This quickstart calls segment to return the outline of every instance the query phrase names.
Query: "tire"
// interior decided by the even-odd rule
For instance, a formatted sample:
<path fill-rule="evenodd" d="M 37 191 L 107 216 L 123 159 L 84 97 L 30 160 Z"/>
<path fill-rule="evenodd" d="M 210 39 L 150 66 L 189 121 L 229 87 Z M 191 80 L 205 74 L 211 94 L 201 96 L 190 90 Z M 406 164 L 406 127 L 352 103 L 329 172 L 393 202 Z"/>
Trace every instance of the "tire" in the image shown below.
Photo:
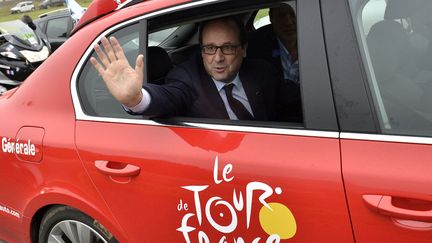
<path fill-rule="evenodd" d="M 114 236 L 105 229 L 100 223 L 89 216 L 73 208 L 66 206 L 55 206 L 46 213 L 42 219 L 40 228 L 39 229 L 39 243 L 67 242 L 78 243 L 118 243 Z"/>

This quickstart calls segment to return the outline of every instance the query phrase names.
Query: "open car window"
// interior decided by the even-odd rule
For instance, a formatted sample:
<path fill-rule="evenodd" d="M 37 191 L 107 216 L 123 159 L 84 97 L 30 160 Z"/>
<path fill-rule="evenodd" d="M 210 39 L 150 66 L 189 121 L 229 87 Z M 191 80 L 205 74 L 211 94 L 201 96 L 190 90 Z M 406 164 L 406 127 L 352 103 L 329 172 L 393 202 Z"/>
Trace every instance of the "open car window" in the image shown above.
<path fill-rule="evenodd" d="M 253 12 L 264 12 L 263 18 L 268 14 L 269 7 L 277 6 L 273 4 L 256 8 L 252 7 L 239 10 L 234 9 L 229 12 L 212 12 L 205 14 L 198 10 L 190 10 L 197 16 L 185 14 L 181 19 L 177 16 L 158 16 L 148 20 L 148 27 L 141 23 L 130 25 L 111 33 L 118 38 L 132 67 L 134 67 L 137 54 L 145 53 L 145 74 L 146 82 L 157 85 L 163 85 L 167 83 L 166 76 L 170 71 L 196 55 L 201 55 L 201 49 L 198 39 L 198 26 L 202 21 L 223 16 L 234 15 L 242 19 L 246 23 Z M 263 104 L 275 109 L 279 113 L 269 120 L 261 123 L 257 121 L 251 123 L 265 126 L 269 122 L 273 122 L 279 126 L 302 126 L 302 116 L 301 97 L 297 97 L 295 101 L 289 100 L 291 96 L 291 89 L 300 90 L 301 81 L 299 76 L 296 43 L 294 47 L 295 58 L 290 65 L 297 70 L 289 74 L 296 78 L 295 82 L 291 82 L 291 76 L 287 77 L 281 57 L 289 58 L 287 54 L 275 57 L 274 52 L 286 50 L 282 48 L 280 42 L 275 38 L 268 40 L 266 38 L 272 30 L 268 23 L 265 32 L 252 30 L 248 35 L 249 41 L 247 52 L 247 57 L 244 62 L 262 62 L 273 74 L 268 73 L 268 78 L 272 75 L 277 76 L 278 81 L 275 96 L 283 100 L 274 101 L 274 105 Z M 129 114 L 112 96 L 88 60 L 80 76 L 78 83 L 81 100 L 85 111 L 88 115 L 97 116 L 119 118 L 148 119 L 146 116 Z M 227 119 L 208 119 L 207 117 L 193 116 L 186 114 L 164 117 L 165 122 L 183 120 L 209 123 L 252 124 L 245 121 L 231 121 Z M 198 97 L 196 101 L 192 101 L 191 107 L 202 101 Z M 264 45 L 267 52 L 264 56 L 260 51 Z M 145 42 L 147 46 L 140 46 Z M 296 36 L 291 39 L 296 41 Z M 284 102 L 289 102 L 286 107 Z"/>

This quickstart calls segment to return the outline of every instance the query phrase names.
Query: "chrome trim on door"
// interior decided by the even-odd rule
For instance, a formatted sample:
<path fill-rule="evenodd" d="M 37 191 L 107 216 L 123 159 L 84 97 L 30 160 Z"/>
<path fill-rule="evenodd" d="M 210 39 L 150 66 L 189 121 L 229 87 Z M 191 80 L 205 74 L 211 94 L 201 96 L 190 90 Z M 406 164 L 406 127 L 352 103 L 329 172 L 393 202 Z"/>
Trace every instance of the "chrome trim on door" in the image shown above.
<path fill-rule="evenodd" d="M 300 128 L 299 129 L 291 128 L 279 128 L 263 127 L 240 125 L 210 124 L 206 123 L 194 122 L 176 122 L 175 125 L 159 123 L 157 121 L 142 119 L 109 118 L 103 117 L 87 116 L 87 115 L 81 118 L 77 118 L 77 120 L 85 121 L 104 122 L 114 123 L 131 124 L 154 126 L 165 127 L 180 127 L 224 131 L 226 131 L 256 133 L 269 134 L 284 135 L 303 136 L 308 137 L 331 138 L 339 138 L 339 132 L 333 131 L 324 131 L 308 130 Z"/>
<path fill-rule="evenodd" d="M 212 130 L 238 131 L 252 133 L 276 134 L 284 135 L 305 136 L 311 137 L 332 138 L 339 138 L 339 133 L 330 131 L 320 131 L 300 129 L 280 128 L 260 127 L 231 125 L 213 124 L 197 123 L 183 122 L 186 126 Z"/>
<path fill-rule="evenodd" d="M 391 135 L 373 134 L 351 133 L 346 132 L 342 132 L 340 135 L 341 140 L 342 139 L 364 140 L 372 141 L 387 142 L 412 143 L 415 144 L 432 144 L 432 138 L 426 137 L 405 136 L 397 135 Z"/>

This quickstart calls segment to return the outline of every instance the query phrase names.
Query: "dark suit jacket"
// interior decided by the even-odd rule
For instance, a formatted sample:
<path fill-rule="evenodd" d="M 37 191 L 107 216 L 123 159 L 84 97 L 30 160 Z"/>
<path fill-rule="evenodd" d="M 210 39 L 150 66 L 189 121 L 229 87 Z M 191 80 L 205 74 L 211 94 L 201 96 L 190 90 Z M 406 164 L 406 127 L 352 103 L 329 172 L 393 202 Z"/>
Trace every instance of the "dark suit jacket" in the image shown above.
<path fill-rule="evenodd" d="M 276 36 L 272 28 L 271 24 L 262 27 L 253 32 L 249 33 L 248 39 L 248 43 L 247 56 L 250 58 L 259 59 L 263 59 L 269 62 L 273 65 L 277 71 L 277 74 L 281 77 L 283 77 L 283 70 L 280 57 L 279 51 L 279 47 Z"/>
<path fill-rule="evenodd" d="M 248 58 L 260 59 L 269 62 L 276 70 L 277 76 L 284 81 L 281 82 L 280 91 L 282 108 L 279 112 L 279 120 L 295 122 L 303 122 L 300 89 L 296 84 L 289 80 L 284 80 L 283 79 L 284 75 L 280 57 L 278 41 L 271 25 L 267 25 L 262 27 L 255 31 L 249 33 L 247 54 Z"/>
<path fill-rule="evenodd" d="M 148 91 L 151 96 L 151 101 L 150 105 L 143 114 L 149 116 L 155 117 L 168 116 L 183 116 L 209 118 L 229 119 L 228 115 L 223 102 L 212 79 L 206 72 L 203 65 L 201 56 L 197 54 L 187 61 L 181 64 L 169 72 L 164 85 L 145 84 L 144 88 Z M 264 61 L 245 59 L 239 72 L 240 79 L 242 83 L 254 114 L 255 120 L 277 120 L 279 103 L 278 101 L 280 80 L 276 76 L 273 67 Z"/>

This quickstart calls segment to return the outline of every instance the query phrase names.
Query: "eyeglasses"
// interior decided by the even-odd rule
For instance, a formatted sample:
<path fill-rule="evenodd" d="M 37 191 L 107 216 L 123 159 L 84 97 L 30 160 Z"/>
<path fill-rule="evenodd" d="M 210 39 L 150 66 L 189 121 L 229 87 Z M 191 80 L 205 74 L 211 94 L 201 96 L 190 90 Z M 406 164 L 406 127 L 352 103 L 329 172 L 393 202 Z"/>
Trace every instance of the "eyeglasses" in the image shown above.
<path fill-rule="evenodd" d="M 217 49 L 220 49 L 224 55 L 232 55 L 236 54 L 236 52 L 237 48 L 241 45 L 227 44 L 225 44 L 221 46 L 209 45 L 205 45 L 201 47 L 202 51 L 204 54 L 213 55 L 217 52 Z"/>

